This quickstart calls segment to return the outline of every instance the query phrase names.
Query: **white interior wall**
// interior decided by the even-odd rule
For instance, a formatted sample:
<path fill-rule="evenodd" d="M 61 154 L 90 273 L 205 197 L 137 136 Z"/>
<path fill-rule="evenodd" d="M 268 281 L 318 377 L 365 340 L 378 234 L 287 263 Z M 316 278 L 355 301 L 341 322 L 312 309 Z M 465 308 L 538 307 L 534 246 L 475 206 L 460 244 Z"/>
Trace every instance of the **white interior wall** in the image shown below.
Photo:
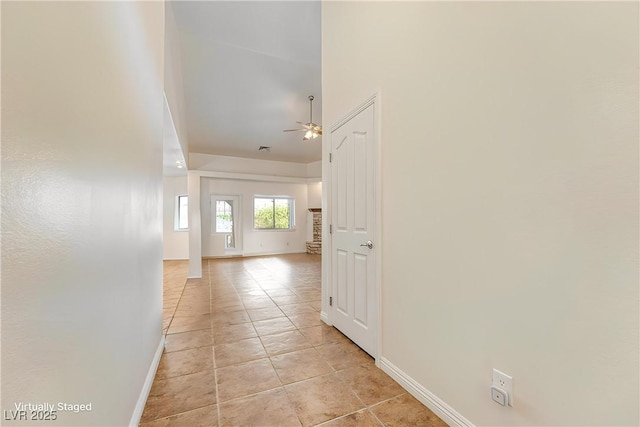
<path fill-rule="evenodd" d="M 260 175 L 307 178 L 307 164 L 302 163 L 286 162 L 225 156 L 196 153 L 189 153 L 189 160 L 190 170 L 197 170 Z"/>
<path fill-rule="evenodd" d="M 322 206 L 321 201 L 322 203 L 322 182 L 313 182 L 308 184 L 308 208 L 321 208 Z"/>
<path fill-rule="evenodd" d="M 126 425 L 135 421 L 136 404 L 161 341 L 162 315 L 162 170 L 164 2 L 2 2 L 2 228 L 2 411 L 15 410 L 14 402 L 91 404 L 91 412 L 57 412 L 56 425 L 101 426 Z M 24 425 L 28 423 L 3 420 L 3 425 Z"/>
<path fill-rule="evenodd" d="M 200 199 L 201 203 L 202 256 L 207 257 L 227 256 L 235 253 L 225 252 L 223 235 L 212 232 L 212 217 L 210 203 L 210 195 L 237 195 L 241 197 L 242 255 L 254 255 L 305 252 L 305 244 L 307 232 L 307 183 L 264 182 L 210 178 L 202 178 Z M 295 212 L 296 226 L 294 231 L 277 231 L 253 230 L 253 198 L 257 195 L 291 197 L 295 199 Z"/>
<path fill-rule="evenodd" d="M 638 294 L 638 3 L 559 2 L 322 2 L 323 116 L 327 127 L 378 90 L 381 94 L 382 164 L 382 358 L 476 425 L 639 425 Z M 488 398 L 493 367 L 514 376 L 515 407 L 503 408 Z"/>
<path fill-rule="evenodd" d="M 182 176 L 178 177 L 163 177 L 163 224 L 163 259 L 168 260 L 185 260 L 189 258 L 188 231 L 176 231 L 175 223 L 176 205 L 178 196 L 187 195 L 187 176 Z"/>
<path fill-rule="evenodd" d="M 320 160 L 318 161 L 309 163 L 306 165 L 307 169 L 307 173 L 306 176 L 310 178 L 321 178 L 322 176 L 322 161 Z"/>

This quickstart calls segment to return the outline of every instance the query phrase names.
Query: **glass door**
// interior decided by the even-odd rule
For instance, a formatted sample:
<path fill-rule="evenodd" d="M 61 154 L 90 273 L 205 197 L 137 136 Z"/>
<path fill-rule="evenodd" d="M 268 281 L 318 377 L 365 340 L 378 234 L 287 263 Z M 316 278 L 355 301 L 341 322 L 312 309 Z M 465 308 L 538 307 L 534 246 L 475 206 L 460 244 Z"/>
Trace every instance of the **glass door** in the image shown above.
<path fill-rule="evenodd" d="M 241 245 L 238 236 L 239 228 L 240 196 L 233 196 L 211 195 L 212 227 L 212 232 L 222 237 L 222 242 L 225 250 L 230 251 L 239 250 Z"/>

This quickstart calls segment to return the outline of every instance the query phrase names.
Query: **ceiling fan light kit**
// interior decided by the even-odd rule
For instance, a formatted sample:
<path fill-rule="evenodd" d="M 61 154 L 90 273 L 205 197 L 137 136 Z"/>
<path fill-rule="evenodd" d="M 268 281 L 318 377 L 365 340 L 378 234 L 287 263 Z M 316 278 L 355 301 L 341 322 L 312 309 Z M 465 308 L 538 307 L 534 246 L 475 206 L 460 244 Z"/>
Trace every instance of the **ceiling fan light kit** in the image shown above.
<path fill-rule="evenodd" d="M 293 132 L 304 131 L 305 133 L 303 139 L 304 141 L 317 138 L 318 136 L 322 135 L 322 126 L 314 123 L 312 119 L 312 107 L 314 96 L 310 95 L 308 98 L 310 102 L 310 119 L 308 123 L 296 122 L 304 127 L 300 129 L 292 129 L 284 130 L 284 132 Z"/>

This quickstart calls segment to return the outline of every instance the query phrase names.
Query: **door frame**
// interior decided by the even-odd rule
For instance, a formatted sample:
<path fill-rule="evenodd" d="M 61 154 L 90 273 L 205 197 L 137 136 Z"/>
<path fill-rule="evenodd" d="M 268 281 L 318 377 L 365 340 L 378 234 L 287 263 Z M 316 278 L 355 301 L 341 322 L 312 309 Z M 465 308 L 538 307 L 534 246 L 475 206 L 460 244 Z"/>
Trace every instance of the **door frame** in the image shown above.
<path fill-rule="evenodd" d="M 382 176 L 381 100 L 380 91 L 377 91 L 356 107 L 351 110 L 330 126 L 323 134 L 328 135 L 370 106 L 374 105 L 374 138 L 376 158 L 374 175 L 375 185 L 374 202 L 376 218 L 374 232 L 374 241 L 376 246 L 375 287 L 377 295 L 376 333 L 375 342 L 375 354 L 372 355 L 377 366 L 382 356 L 382 261 L 383 257 L 382 226 Z M 331 143 L 330 138 L 323 138 L 322 145 L 323 158 L 322 169 L 323 182 L 322 207 L 323 212 L 322 227 L 323 240 L 322 251 L 322 306 L 321 319 L 329 325 L 333 325 L 328 312 L 333 309 L 329 306 L 329 298 L 331 294 L 333 285 L 332 280 L 333 275 L 332 256 L 332 236 L 328 230 L 332 221 L 331 215 L 332 209 L 332 190 L 331 167 L 329 160 L 331 149 Z M 324 110 L 322 115 L 326 116 Z"/>

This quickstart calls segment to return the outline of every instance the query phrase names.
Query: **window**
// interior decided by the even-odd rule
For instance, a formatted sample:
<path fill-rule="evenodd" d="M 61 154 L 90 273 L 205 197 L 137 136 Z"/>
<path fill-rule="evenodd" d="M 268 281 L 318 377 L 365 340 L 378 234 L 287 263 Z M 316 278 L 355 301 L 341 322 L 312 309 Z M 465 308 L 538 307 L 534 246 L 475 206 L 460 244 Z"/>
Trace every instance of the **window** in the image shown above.
<path fill-rule="evenodd" d="M 188 196 L 184 195 L 177 197 L 176 208 L 176 225 L 175 229 L 178 231 L 183 231 L 188 230 Z"/>
<path fill-rule="evenodd" d="M 294 219 L 294 200 L 290 198 L 272 197 L 254 197 L 254 229 L 277 230 L 282 230 L 293 229 L 295 224 Z"/>
<path fill-rule="evenodd" d="M 233 233 L 233 215 L 232 200 L 216 200 L 215 203 L 215 231 L 219 233 Z"/>

